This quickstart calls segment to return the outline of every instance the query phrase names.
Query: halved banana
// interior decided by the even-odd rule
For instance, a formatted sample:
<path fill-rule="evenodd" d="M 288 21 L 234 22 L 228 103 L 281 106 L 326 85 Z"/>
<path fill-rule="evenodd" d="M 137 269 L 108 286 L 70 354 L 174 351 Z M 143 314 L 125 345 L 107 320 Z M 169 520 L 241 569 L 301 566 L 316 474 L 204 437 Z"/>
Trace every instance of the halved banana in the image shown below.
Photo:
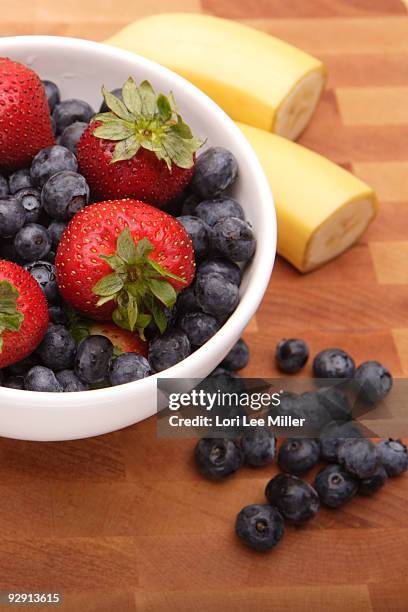
<path fill-rule="evenodd" d="M 170 68 L 191 81 L 216 101 L 232 118 L 263 129 L 272 131 L 291 139 L 296 139 L 308 123 L 315 109 L 325 83 L 326 71 L 322 62 L 302 51 L 282 41 L 257 30 L 236 22 L 206 15 L 174 13 L 151 16 L 132 23 L 106 41 L 110 44 L 140 54 Z"/>

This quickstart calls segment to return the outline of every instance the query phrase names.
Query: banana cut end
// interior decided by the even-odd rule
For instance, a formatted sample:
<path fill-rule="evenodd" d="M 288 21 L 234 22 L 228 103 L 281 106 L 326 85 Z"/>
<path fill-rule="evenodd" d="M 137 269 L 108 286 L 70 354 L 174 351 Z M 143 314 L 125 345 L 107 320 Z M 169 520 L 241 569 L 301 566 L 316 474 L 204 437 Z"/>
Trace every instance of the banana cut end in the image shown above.
<path fill-rule="evenodd" d="M 324 87 L 326 78 L 326 73 L 322 65 L 320 68 L 308 73 L 298 81 L 277 109 L 275 123 L 272 131 L 279 135 L 292 140 L 296 140 L 306 127 L 315 111 Z"/>
<path fill-rule="evenodd" d="M 376 197 L 374 195 L 361 198 L 355 199 L 346 203 L 341 207 L 314 231 L 308 242 L 301 271 L 307 273 L 323 265 L 329 261 L 335 258 L 350 247 L 359 239 L 375 216 L 377 211 L 378 205 Z"/>

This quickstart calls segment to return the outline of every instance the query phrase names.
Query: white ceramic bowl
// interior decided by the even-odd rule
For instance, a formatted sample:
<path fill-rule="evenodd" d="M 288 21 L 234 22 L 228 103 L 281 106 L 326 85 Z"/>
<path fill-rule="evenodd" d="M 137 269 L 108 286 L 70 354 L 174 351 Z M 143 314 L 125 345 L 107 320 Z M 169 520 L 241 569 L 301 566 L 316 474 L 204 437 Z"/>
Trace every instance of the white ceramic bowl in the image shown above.
<path fill-rule="evenodd" d="M 31 440 L 63 440 L 87 437 L 114 431 L 151 416 L 156 413 L 156 392 L 157 376 L 188 379 L 205 377 L 217 366 L 237 340 L 260 304 L 270 278 L 276 250 L 276 221 L 273 201 L 266 178 L 253 150 L 234 123 L 216 104 L 197 88 L 169 70 L 140 56 L 102 44 L 71 38 L 38 36 L 0 38 L 0 56 L 6 56 L 30 66 L 42 77 L 56 82 L 61 90 L 62 98 L 78 97 L 86 100 L 98 110 L 101 100 L 100 88 L 103 83 L 108 89 L 119 87 L 130 74 L 137 82 L 147 78 L 155 88 L 164 92 L 173 91 L 181 113 L 197 134 L 207 138 L 210 145 L 221 145 L 232 151 L 239 163 L 239 177 L 233 195 L 238 199 L 254 229 L 257 240 L 257 250 L 251 265 L 247 268 L 241 288 L 241 299 L 237 309 L 217 334 L 201 348 L 183 361 L 162 373 L 143 380 L 116 387 L 84 392 L 59 394 L 32 392 L 0 387 L 0 436 Z"/>

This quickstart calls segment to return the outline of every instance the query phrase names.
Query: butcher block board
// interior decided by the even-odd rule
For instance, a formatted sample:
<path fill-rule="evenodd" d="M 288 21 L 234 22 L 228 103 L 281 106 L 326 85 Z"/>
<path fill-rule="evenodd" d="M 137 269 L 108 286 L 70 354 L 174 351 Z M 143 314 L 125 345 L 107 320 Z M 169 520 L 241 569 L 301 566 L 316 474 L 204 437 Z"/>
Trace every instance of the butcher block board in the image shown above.
<path fill-rule="evenodd" d="M 263 501 L 263 489 L 274 468 L 245 469 L 222 485 L 205 481 L 197 473 L 191 456 L 195 442 L 157 439 L 154 418 L 125 430 L 89 440 L 59 443 L 31 443 L 0 439 L 0 590 L 63 592 L 63 610 L 75 612 L 253 611 L 405 612 L 408 608 L 408 477 L 393 480 L 373 499 L 358 498 L 338 512 L 323 509 L 312 525 L 301 529 L 288 528 L 284 541 L 272 554 L 258 555 L 244 548 L 233 534 L 235 514 L 246 504 Z M 382 203 L 379 216 L 359 243 L 339 259 L 304 277 L 282 260 L 277 261 L 266 297 L 244 335 L 251 348 L 251 362 L 243 374 L 256 377 L 277 375 L 273 359 L 275 343 L 285 335 L 305 338 L 313 353 L 332 345 L 349 350 L 358 362 L 374 357 L 383 361 L 396 377 L 408 375 L 408 15 L 401 0 L 150 0 L 89 0 L 61 2 L 54 0 L 2 0 L 0 35 L 31 34 L 63 35 L 102 40 L 141 15 L 170 11 L 200 11 L 242 21 L 314 53 L 328 65 L 330 78 L 321 105 L 300 142 L 354 172 L 377 188 Z"/>

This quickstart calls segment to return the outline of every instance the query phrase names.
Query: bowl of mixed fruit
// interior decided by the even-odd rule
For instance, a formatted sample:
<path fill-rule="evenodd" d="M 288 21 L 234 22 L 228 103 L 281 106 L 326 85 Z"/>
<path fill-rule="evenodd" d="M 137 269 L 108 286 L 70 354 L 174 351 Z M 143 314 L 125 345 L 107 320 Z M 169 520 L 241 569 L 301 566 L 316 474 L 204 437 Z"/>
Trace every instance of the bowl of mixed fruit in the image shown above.
<path fill-rule="evenodd" d="M 97 43 L 57 37 L 18 37 L 0 39 L 0 435 L 31 440 L 57 440 L 79 438 L 113 431 L 155 414 L 157 377 L 200 379 L 209 375 L 234 348 L 239 357 L 243 344 L 236 344 L 264 295 L 273 266 L 276 243 L 275 211 L 267 181 L 251 147 L 229 117 L 201 91 L 174 73 L 142 57 Z"/>

